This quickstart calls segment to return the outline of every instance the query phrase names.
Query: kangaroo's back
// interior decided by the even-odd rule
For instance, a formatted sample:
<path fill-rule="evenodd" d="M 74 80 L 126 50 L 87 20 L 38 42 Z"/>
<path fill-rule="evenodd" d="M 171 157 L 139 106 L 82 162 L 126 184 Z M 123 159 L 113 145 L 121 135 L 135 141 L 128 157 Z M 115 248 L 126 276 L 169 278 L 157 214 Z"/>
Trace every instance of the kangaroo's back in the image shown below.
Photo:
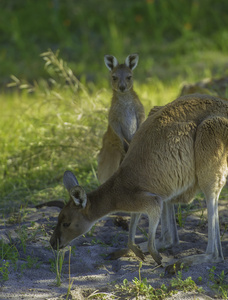
<path fill-rule="evenodd" d="M 128 246 L 140 257 L 144 257 L 134 243 L 134 237 L 138 220 L 141 213 L 147 213 L 149 220 L 148 243 L 148 250 L 158 264 L 162 264 L 162 259 L 156 248 L 155 235 L 160 218 L 162 227 L 162 235 L 167 235 L 167 240 L 174 244 L 175 218 L 174 211 L 172 207 L 173 203 L 190 203 L 197 191 L 203 191 L 206 200 L 208 216 L 208 241 L 205 254 L 196 255 L 182 258 L 177 262 L 177 266 L 183 263 L 188 265 L 206 262 L 220 262 L 224 261 L 220 237 L 218 206 L 218 201 L 221 190 L 225 183 L 228 172 L 228 103 L 223 100 L 209 96 L 196 94 L 182 97 L 152 113 L 135 134 L 128 151 L 122 163 L 116 173 L 97 189 L 86 195 L 85 190 L 81 187 L 73 174 L 68 171 L 64 174 L 64 184 L 70 193 L 70 202 L 61 212 L 58 219 L 58 223 L 51 239 L 52 246 L 56 249 L 58 244 L 62 247 L 66 246 L 72 239 L 88 231 L 95 222 L 107 214 L 120 211 L 133 213 L 131 222 Z"/>
<path fill-rule="evenodd" d="M 127 154 L 121 166 L 122 172 L 124 173 L 123 177 L 130 178 L 128 184 L 136 184 L 140 190 L 150 190 L 164 197 L 172 197 L 197 184 L 196 165 L 198 162 L 196 159 L 200 160 L 200 155 L 203 156 L 203 146 L 200 148 L 199 144 L 196 145 L 197 134 L 202 128 L 201 124 L 205 124 L 205 120 L 219 118 L 224 117 L 226 121 L 228 117 L 228 103 L 221 99 L 209 96 L 195 94 L 181 97 L 160 109 L 147 118 L 135 135 L 130 146 Z M 210 141 L 211 145 L 217 141 L 214 136 L 212 127 L 207 129 L 207 137 Z M 228 138 L 228 129 L 222 139 Z M 206 154 L 212 156 L 212 153 Z M 209 162 L 210 164 L 210 157 L 208 157 Z M 198 152 L 196 157 L 196 151 Z"/>

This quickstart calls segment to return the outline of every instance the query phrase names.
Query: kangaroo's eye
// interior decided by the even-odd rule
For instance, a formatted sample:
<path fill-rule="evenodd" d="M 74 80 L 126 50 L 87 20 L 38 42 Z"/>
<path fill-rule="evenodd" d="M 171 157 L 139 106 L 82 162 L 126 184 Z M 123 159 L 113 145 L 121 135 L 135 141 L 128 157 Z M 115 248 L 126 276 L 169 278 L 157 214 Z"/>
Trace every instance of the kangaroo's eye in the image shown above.
<path fill-rule="evenodd" d="M 128 75 L 127 80 L 131 80 L 132 76 L 129 76 Z"/>
<path fill-rule="evenodd" d="M 112 78 L 115 82 L 118 78 L 116 76 L 112 76 Z"/>
<path fill-rule="evenodd" d="M 63 227 L 65 228 L 69 227 L 71 223 L 63 223 Z"/>

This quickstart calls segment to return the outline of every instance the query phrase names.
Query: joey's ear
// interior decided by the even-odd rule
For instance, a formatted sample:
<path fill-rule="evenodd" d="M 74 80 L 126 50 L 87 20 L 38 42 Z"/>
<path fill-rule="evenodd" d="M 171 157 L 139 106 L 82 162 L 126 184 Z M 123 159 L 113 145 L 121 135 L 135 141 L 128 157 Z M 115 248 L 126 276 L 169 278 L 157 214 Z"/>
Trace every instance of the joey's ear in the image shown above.
<path fill-rule="evenodd" d="M 105 55 L 104 57 L 104 61 L 107 68 L 111 71 L 118 65 L 118 61 L 117 60 L 114 56 L 110 55 Z"/>
<path fill-rule="evenodd" d="M 74 202 L 77 206 L 82 206 L 80 207 L 85 208 L 87 203 L 87 196 L 85 191 L 81 186 L 77 185 L 78 186 L 75 186 L 71 189 L 69 193 Z"/>
<path fill-rule="evenodd" d="M 131 69 L 132 70 L 134 70 L 136 67 L 138 63 L 139 58 L 138 54 L 132 54 L 128 56 L 125 60 L 125 65 Z"/>
<path fill-rule="evenodd" d="M 79 184 L 75 176 L 72 172 L 68 171 L 65 171 L 63 178 L 63 181 L 64 185 L 69 192 L 73 187 L 78 185 Z"/>

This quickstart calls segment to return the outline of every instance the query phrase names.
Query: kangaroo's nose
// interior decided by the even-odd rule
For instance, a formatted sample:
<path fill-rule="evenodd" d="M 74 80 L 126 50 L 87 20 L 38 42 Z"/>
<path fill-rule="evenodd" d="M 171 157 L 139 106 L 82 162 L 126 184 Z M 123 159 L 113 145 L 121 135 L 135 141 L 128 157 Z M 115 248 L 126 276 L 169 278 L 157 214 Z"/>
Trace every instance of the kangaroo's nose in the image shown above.
<path fill-rule="evenodd" d="M 52 248 L 55 250 L 58 250 L 56 249 L 60 247 L 59 246 L 60 242 L 58 238 L 56 238 L 53 234 L 50 239 L 50 243 Z"/>
<path fill-rule="evenodd" d="M 125 85 L 120 85 L 119 88 L 121 92 L 124 92 L 126 88 Z"/>

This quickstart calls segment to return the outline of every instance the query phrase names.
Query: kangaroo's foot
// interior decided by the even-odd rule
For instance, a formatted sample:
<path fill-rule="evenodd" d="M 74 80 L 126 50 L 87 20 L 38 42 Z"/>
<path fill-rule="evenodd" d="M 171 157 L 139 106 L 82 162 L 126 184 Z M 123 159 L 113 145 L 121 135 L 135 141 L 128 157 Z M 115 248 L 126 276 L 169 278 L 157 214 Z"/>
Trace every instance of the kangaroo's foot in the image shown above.
<path fill-rule="evenodd" d="M 195 255 L 187 257 L 174 261 L 172 261 L 172 263 L 166 266 L 165 271 L 165 275 L 172 275 L 176 273 L 178 271 L 185 267 L 188 267 L 192 265 L 196 265 L 201 264 L 207 262 L 212 262 L 216 263 L 224 261 L 223 258 L 219 257 L 217 258 L 213 258 L 213 256 L 208 254 L 201 254 L 199 255 Z"/>
<path fill-rule="evenodd" d="M 122 257 L 133 257 L 137 256 L 138 257 L 142 260 L 146 259 L 141 249 L 136 245 L 132 245 L 128 248 L 125 248 L 117 250 L 109 254 L 106 258 L 108 260 L 115 260 Z"/>
<path fill-rule="evenodd" d="M 170 240 L 172 239 L 165 239 L 161 237 L 158 239 L 156 239 L 155 243 L 156 245 L 156 249 L 160 250 L 161 249 L 166 249 L 178 244 L 179 244 L 179 241 L 175 243 Z"/>
<path fill-rule="evenodd" d="M 129 257 L 134 256 L 134 253 L 128 248 L 123 248 L 125 249 L 120 249 L 110 253 L 106 258 L 108 260 L 114 260 L 118 259 L 122 257 Z"/>
<path fill-rule="evenodd" d="M 130 249 L 134 252 L 136 256 L 140 258 L 141 260 L 145 260 L 145 257 L 142 250 L 141 251 L 140 247 L 135 244 L 127 245 L 129 246 L 129 250 Z"/>
<path fill-rule="evenodd" d="M 129 248 L 120 249 L 113 252 L 108 255 L 106 259 L 114 260 L 119 258 L 122 257 L 130 257 L 134 256 L 133 253 L 142 260 L 145 260 L 145 256 L 144 253 L 149 253 L 148 246 L 148 242 L 142 242 L 144 243 L 140 243 L 139 246 L 135 244 L 129 244 L 128 246 Z M 156 240 L 156 246 L 158 242 L 159 245 L 161 246 L 156 249 L 162 249 L 170 247 L 173 244 L 165 244 L 158 241 L 160 240 Z M 153 253 L 153 257 L 158 264 L 161 264 L 161 256 L 157 253 Z"/>
<path fill-rule="evenodd" d="M 157 239 L 156 238 L 155 245 L 156 243 L 156 248 L 157 250 L 166 249 L 171 247 L 177 244 L 174 244 L 170 242 L 165 241 L 161 238 Z M 139 244 L 140 249 L 144 252 L 142 253 L 149 253 L 148 248 L 148 242 L 146 241 L 147 242 L 143 242 Z"/>
<path fill-rule="evenodd" d="M 150 254 L 151 254 L 152 257 L 158 265 L 162 265 L 162 257 L 156 249 L 157 248 L 150 247 L 150 245 L 148 245 L 148 249 Z"/>

